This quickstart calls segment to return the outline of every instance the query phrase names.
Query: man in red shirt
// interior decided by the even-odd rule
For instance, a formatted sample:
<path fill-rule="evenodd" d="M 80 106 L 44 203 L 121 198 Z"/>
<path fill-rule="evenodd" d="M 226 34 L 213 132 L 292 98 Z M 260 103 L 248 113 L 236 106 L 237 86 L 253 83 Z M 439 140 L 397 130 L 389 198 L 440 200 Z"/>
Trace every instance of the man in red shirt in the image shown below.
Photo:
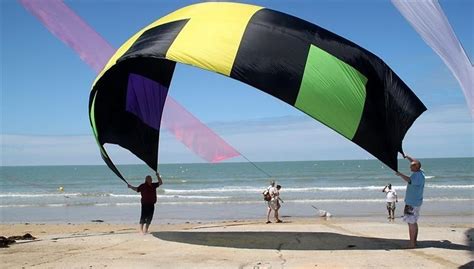
<path fill-rule="evenodd" d="M 158 181 L 157 183 L 152 183 L 152 177 L 148 174 L 145 179 L 145 183 L 143 183 L 139 186 L 135 187 L 129 184 L 128 183 L 128 188 L 141 193 L 141 204 L 140 231 L 143 234 L 147 234 L 149 226 L 153 217 L 154 211 L 154 205 L 157 200 L 156 189 L 163 184 L 162 180 L 158 172 L 156 174 Z M 143 228 L 146 223 L 145 230 Z"/>

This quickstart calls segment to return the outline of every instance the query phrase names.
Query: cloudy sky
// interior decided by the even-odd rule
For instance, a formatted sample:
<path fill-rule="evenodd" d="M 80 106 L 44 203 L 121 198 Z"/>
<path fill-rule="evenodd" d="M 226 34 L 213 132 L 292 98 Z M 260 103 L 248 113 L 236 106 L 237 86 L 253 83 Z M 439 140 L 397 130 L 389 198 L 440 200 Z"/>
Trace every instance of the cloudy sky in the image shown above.
<path fill-rule="evenodd" d="M 51 34 L 43 25 L 16 1 L 4 0 L 1 4 L 1 128 L 1 165 L 103 164 L 93 137 L 88 118 L 88 101 L 90 89 L 96 74 L 68 47 Z M 267 7 L 297 16 L 323 27 L 356 43 L 382 58 L 410 87 L 429 109 L 414 124 L 405 137 L 404 148 L 406 152 L 421 158 L 436 157 L 474 157 L 474 126 L 461 90 L 456 80 L 442 61 L 424 42 L 389 1 L 348 1 L 243 1 Z M 359 159 L 373 158 L 370 154 L 319 123 L 276 99 L 241 83 L 216 74 L 181 65 L 177 67 L 173 80 L 170 94 L 199 119 L 210 127 L 242 154 L 252 161 Z M 115 47 L 119 46 L 135 32 L 167 13 L 196 1 L 64 1 L 68 6 Z M 473 17 L 474 3 L 469 0 L 440 1 L 453 28 L 468 54 L 473 60 L 474 40 Z M 177 141 L 166 130 L 162 130 L 160 145 L 160 163 L 199 162 L 203 161 Z M 110 145 L 111 157 L 118 163 L 141 163 L 131 153 Z M 245 161 L 241 156 L 231 161 Z"/>

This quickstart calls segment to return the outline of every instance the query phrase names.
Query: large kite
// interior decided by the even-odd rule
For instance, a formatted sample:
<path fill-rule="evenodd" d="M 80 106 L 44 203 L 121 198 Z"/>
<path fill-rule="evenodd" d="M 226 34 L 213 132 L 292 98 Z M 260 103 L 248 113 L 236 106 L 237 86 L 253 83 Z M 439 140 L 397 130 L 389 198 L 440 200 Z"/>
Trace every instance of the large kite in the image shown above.
<path fill-rule="evenodd" d="M 109 157 L 104 147 L 106 143 L 117 144 L 131 151 L 151 168 L 157 171 L 159 134 L 163 108 L 176 63 L 183 63 L 221 74 L 248 84 L 281 100 L 309 115 L 363 148 L 393 169 L 397 171 L 397 153 L 402 152 L 402 141 L 407 131 L 416 119 L 426 108 L 410 89 L 381 59 L 350 41 L 302 19 L 266 8 L 246 4 L 218 2 L 191 5 L 178 10 L 156 21 L 139 31 L 117 50 L 94 82 L 90 96 L 89 113 L 93 131 L 99 145 L 102 158 L 119 177 L 123 178 Z"/>

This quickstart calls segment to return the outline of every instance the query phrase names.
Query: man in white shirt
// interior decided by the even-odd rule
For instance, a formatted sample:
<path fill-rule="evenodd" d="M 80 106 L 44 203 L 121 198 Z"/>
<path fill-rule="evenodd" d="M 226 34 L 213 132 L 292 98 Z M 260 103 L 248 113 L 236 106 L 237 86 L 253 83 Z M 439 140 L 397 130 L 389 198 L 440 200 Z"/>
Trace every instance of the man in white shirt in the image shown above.
<path fill-rule="evenodd" d="M 395 220 L 394 219 L 394 213 L 396 208 L 396 204 L 394 203 L 398 202 L 398 198 L 395 189 L 391 187 L 393 186 L 391 184 L 387 184 L 382 191 L 386 193 L 386 201 L 388 213 L 389 214 L 388 219 L 391 221 Z"/>
<path fill-rule="evenodd" d="M 267 219 L 266 224 L 271 223 L 270 219 L 269 219 L 272 208 L 271 203 L 272 195 L 276 189 L 275 188 L 275 181 L 271 181 L 270 184 L 263 193 L 263 194 L 265 198 L 264 198 L 267 204 Z"/>

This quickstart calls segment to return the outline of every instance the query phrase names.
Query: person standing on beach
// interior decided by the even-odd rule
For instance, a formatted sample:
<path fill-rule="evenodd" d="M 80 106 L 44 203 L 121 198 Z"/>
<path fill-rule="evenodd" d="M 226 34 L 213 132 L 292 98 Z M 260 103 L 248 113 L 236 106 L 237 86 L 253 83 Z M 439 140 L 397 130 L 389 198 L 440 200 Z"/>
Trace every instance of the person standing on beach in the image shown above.
<path fill-rule="evenodd" d="M 396 207 L 396 202 L 398 202 L 398 199 L 397 194 L 394 188 L 393 189 L 391 184 L 387 184 L 382 191 L 387 193 L 386 196 L 386 204 L 389 216 L 388 217 L 389 220 L 392 221 L 394 220 L 394 215 Z"/>
<path fill-rule="evenodd" d="M 281 207 L 281 203 L 283 203 L 283 201 L 280 197 L 280 192 L 281 186 L 279 185 L 277 185 L 274 192 L 273 193 L 271 202 L 271 206 L 274 211 L 274 216 L 277 224 L 282 222 L 279 218 L 279 210 Z"/>
<path fill-rule="evenodd" d="M 403 220 L 408 223 L 409 229 L 409 235 L 410 241 L 409 248 L 414 248 L 416 247 L 418 232 L 418 226 L 417 221 L 419 217 L 420 208 L 422 204 L 423 200 L 423 194 L 425 181 L 425 177 L 424 173 L 421 169 L 421 162 L 407 155 L 403 156 L 410 162 L 410 169 L 412 173 L 410 177 L 407 176 L 399 172 L 395 173 L 408 183 L 407 185 L 405 197 L 405 206 Z"/>
<path fill-rule="evenodd" d="M 140 227 L 140 231 L 142 235 L 148 233 L 148 229 L 151 223 L 153 217 L 154 211 L 154 206 L 157 200 L 156 189 L 163 184 L 160 174 L 157 171 L 156 175 L 158 180 L 157 184 L 152 182 L 152 178 L 149 174 L 145 178 L 145 182 L 140 185 L 141 186 L 135 187 L 131 185 L 129 183 L 127 187 L 137 192 L 140 192 L 141 196 L 141 208 Z M 143 228 L 145 224 L 145 229 Z"/>
<path fill-rule="evenodd" d="M 267 203 L 268 210 L 267 211 L 267 219 L 266 223 L 268 224 L 271 223 L 270 218 L 269 220 L 272 209 L 274 212 L 275 221 L 276 223 L 280 223 L 282 222 L 279 218 L 279 210 L 281 206 L 280 201 L 283 202 L 279 196 L 279 191 L 281 188 L 280 184 L 275 187 L 273 187 L 269 188 L 269 191 L 270 199 Z"/>
<path fill-rule="evenodd" d="M 262 194 L 264 195 L 264 200 L 266 201 L 267 205 L 267 219 L 266 224 L 271 223 L 270 219 L 269 221 L 270 214 L 272 210 L 271 204 L 272 194 L 274 192 L 275 186 L 275 181 L 271 181 L 270 184 L 265 190 Z"/>

